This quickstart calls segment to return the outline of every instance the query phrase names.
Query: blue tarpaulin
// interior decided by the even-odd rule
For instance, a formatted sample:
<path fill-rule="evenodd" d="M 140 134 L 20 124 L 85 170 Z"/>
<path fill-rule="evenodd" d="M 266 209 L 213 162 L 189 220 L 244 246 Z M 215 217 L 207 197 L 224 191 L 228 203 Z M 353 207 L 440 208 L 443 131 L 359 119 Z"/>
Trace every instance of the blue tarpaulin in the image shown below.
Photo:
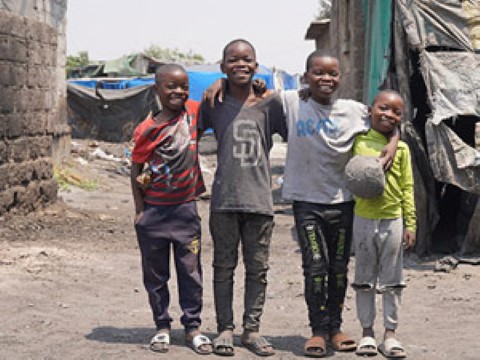
<path fill-rule="evenodd" d="M 190 89 L 190 98 L 194 100 L 200 101 L 203 93 L 215 80 L 225 76 L 220 70 L 219 64 L 211 64 L 209 65 L 201 65 L 189 68 L 186 69 L 189 77 Z M 143 85 L 154 84 L 154 76 L 149 77 L 138 77 L 127 79 L 107 79 L 83 79 L 69 80 L 69 83 L 75 84 L 91 88 L 112 89 L 127 89 Z M 273 87 L 273 76 L 270 69 L 260 65 L 258 70 L 254 78 L 261 78 L 266 82 L 267 88 L 272 89 Z"/>

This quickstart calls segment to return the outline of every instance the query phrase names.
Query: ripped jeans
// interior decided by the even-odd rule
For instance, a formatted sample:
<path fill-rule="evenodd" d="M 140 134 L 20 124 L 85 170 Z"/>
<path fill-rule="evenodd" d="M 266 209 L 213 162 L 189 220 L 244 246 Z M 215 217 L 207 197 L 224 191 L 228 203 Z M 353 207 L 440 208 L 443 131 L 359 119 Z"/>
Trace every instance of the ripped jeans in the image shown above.
<path fill-rule="evenodd" d="M 375 299 L 376 291 L 383 295 L 384 328 L 395 331 L 398 325 L 398 310 L 400 303 L 402 290 L 405 286 L 403 278 L 403 252 L 402 245 L 403 223 L 402 218 L 392 219 L 366 219 L 355 215 L 354 225 L 355 277 L 352 287 L 356 290 L 357 316 L 363 329 L 373 327 L 375 316 Z"/>
<path fill-rule="evenodd" d="M 353 202 L 348 202 L 337 204 L 319 204 L 294 201 L 293 206 L 295 224 L 302 253 L 302 262 L 304 278 L 305 296 L 308 309 L 309 324 L 314 335 L 323 335 L 334 334 L 341 330 L 342 318 L 342 313 L 347 284 L 347 274 L 352 234 Z"/>

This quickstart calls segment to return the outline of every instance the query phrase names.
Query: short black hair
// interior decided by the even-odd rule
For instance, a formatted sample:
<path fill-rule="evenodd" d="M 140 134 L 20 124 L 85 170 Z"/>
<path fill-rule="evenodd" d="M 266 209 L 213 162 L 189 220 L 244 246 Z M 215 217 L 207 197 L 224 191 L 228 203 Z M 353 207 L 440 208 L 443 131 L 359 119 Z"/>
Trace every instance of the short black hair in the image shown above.
<path fill-rule="evenodd" d="M 372 102 L 372 106 L 375 104 L 381 94 L 386 94 L 384 93 L 391 94 L 397 96 L 404 101 L 402 96 L 401 95 L 397 90 L 393 89 L 381 89 L 375 96 Z"/>
<path fill-rule="evenodd" d="M 318 49 L 309 54 L 306 60 L 305 67 L 307 72 L 310 70 L 313 59 L 323 57 L 327 57 L 335 59 L 338 61 L 338 59 L 333 53 L 328 50 L 322 49 Z"/>
<path fill-rule="evenodd" d="M 228 48 L 235 44 L 239 43 L 243 43 L 247 45 L 251 48 L 256 60 L 256 51 L 253 45 L 248 41 L 244 39 L 240 38 L 230 41 L 227 45 L 226 44 L 223 50 L 222 61 L 223 62 L 225 62 L 226 56 L 226 55 Z"/>
<path fill-rule="evenodd" d="M 161 82 L 162 75 L 168 72 L 173 72 L 171 71 L 179 70 L 185 73 L 186 73 L 186 71 L 183 66 L 180 65 L 175 63 L 169 63 L 160 66 L 156 69 L 155 76 L 155 83 L 158 84 Z"/>

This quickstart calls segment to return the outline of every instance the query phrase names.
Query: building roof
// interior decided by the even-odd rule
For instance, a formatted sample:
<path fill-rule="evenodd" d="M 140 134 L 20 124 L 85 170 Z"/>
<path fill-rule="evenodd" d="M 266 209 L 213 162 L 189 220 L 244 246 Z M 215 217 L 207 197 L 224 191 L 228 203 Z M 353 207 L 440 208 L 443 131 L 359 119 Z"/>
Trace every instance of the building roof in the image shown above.
<path fill-rule="evenodd" d="M 305 40 L 315 40 L 318 38 L 323 34 L 328 31 L 330 23 L 330 19 L 324 19 L 320 20 L 316 20 L 311 22 L 309 26 L 305 35 Z"/>

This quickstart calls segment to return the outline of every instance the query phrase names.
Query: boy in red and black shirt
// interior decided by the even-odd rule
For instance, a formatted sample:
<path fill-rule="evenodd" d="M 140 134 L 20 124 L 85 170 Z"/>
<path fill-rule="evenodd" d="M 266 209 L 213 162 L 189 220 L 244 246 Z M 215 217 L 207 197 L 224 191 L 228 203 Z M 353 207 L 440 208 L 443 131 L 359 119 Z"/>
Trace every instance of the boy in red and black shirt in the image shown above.
<path fill-rule="evenodd" d="M 177 273 L 180 305 L 183 311 L 181 322 L 185 329 L 185 340 L 198 353 L 207 354 L 212 351 L 210 340 L 199 331 L 201 322 L 200 315 L 202 307 L 202 273 L 200 260 L 201 240 L 201 227 L 194 198 L 206 190 L 204 184 L 198 160 L 197 141 L 197 129 L 198 103 L 188 99 L 188 76 L 181 66 L 174 64 L 168 64 L 159 68 L 155 77 L 156 82 L 155 87 L 163 109 L 138 125 L 134 132 L 135 145 L 132 154 L 131 182 L 135 208 L 135 228 L 142 257 L 142 265 L 144 281 L 157 330 L 150 343 L 150 348 L 155 351 L 167 352 L 170 341 L 169 335 L 172 319 L 168 312 L 170 297 L 167 282 L 170 277 L 170 249 L 172 245 Z"/>

